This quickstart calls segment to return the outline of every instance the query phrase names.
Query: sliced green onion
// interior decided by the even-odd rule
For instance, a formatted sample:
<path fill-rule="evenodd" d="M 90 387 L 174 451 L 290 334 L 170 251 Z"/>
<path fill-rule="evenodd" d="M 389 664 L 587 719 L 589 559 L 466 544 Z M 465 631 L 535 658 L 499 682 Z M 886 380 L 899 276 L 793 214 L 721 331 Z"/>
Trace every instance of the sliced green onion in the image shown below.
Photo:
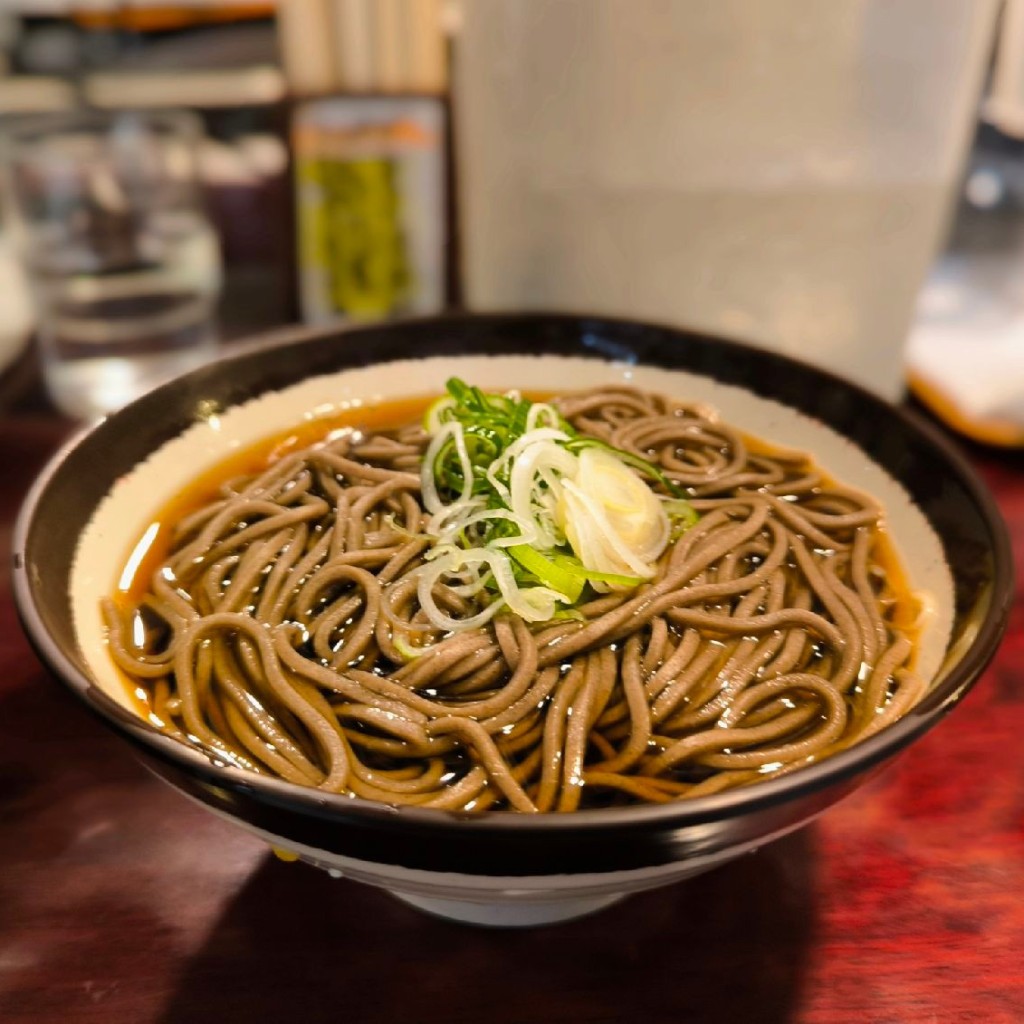
<path fill-rule="evenodd" d="M 543 584 L 565 595 L 572 604 L 576 603 L 582 595 L 585 583 L 596 582 L 618 587 L 633 588 L 644 581 L 641 577 L 599 571 L 588 568 L 576 557 L 557 551 L 542 554 L 527 545 L 518 545 L 507 548 L 508 553 Z"/>
<path fill-rule="evenodd" d="M 425 529 L 436 541 L 419 576 L 419 604 L 435 628 L 450 630 L 479 627 L 504 606 L 532 623 L 579 615 L 573 606 L 582 600 L 588 585 L 597 591 L 635 587 L 655 574 L 655 563 L 668 540 L 693 525 L 698 517 L 683 490 L 647 459 L 594 438 L 581 437 L 551 404 L 526 401 L 516 392 L 493 395 L 453 377 L 446 384 L 447 394 L 430 404 L 423 417 L 424 427 L 431 435 L 422 470 L 422 495 L 430 517 Z M 485 609 L 460 621 L 444 613 L 433 598 L 432 587 L 441 582 L 468 597 L 485 591 L 492 598 Z M 654 483 L 670 496 L 656 495 Z"/>
<path fill-rule="evenodd" d="M 568 602 L 574 604 L 582 594 L 586 581 L 584 576 L 561 565 L 528 545 L 515 545 L 507 548 L 508 554 L 539 581 L 546 586 L 564 595 Z"/>
<path fill-rule="evenodd" d="M 429 650 L 429 647 L 411 645 L 402 634 L 396 632 L 392 637 L 392 643 L 407 663 L 412 661 L 420 657 Z"/>
<path fill-rule="evenodd" d="M 438 398 L 432 402 L 424 412 L 422 423 L 423 429 L 430 434 L 435 434 L 440 428 L 444 420 L 444 414 L 454 406 L 455 402 L 452 397 L 445 395 Z"/>
<path fill-rule="evenodd" d="M 666 512 L 674 522 L 674 532 L 683 532 L 696 524 L 699 519 L 699 515 L 688 499 L 669 498 L 662 500 Z"/>

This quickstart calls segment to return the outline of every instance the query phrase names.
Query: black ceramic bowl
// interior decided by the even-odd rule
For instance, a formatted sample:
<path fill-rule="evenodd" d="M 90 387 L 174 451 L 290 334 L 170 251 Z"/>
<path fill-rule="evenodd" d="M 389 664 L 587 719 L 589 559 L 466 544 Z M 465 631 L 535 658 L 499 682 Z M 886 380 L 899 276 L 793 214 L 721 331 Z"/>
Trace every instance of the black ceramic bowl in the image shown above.
<path fill-rule="evenodd" d="M 669 328 L 581 317 L 522 315 L 436 318 L 354 330 L 301 331 L 269 339 L 173 381 L 88 430 L 55 457 L 32 490 L 18 522 L 14 551 L 16 597 L 26 630 L 45 664 L 160 776 L 216 813 L 322 868 L 386 888 L 414 904 L 458 919 L 497 924 L 527 924 L 568 918 L 600 907 L 632 891 L 661 885 L 710 868 L 802 825 L 860 785 L 869 775 L 937 723 L 962 698 L 992 657 L 1005 626 L 1012 587 L 1009 542 L 994 503 L 963 461 L 938 434 L 912 416 L 829 374 L 757 349 Z M 113 589 L 127 550 L 153 514 L 195 471 L 219 461 L 235 445 L 270 435 L 327 404 L 436 392 L 453 371 L 486 387 L 562 390 L 621 380 L 717 404 L 726 420 L 771 440 L 809 448 L 836 477 L 880 496 L 913 581 L 935 591 L 942 627 L 928 657 L 933 683 L 925 699 L 895 725 L 820 764 L 740 790 L 672 804 L 533 816 L 497 812 L 474 817 L 431 810 L 393 807 L 322 793 L 225 767 L 159 733 L 136 714 L 106 656 L 95 604 Z"/>

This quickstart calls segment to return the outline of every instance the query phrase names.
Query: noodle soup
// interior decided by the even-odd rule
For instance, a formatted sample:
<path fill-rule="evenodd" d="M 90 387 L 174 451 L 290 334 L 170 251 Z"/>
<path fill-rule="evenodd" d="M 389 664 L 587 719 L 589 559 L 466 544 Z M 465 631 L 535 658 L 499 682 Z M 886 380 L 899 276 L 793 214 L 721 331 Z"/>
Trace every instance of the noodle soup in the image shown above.
<path fill-rule="evenodd" d="M 905 713 L 925 691 L 936 659 L 919 657 L 922 617 L 935 603 L 909 590 L 877 500 L 837 481 L 804 452 L 748 436 L 706 403 L 681 401 L 631 382 L 507 406 L 529 429 L 504 439 L 451 427 L 450 408 L 404 398 L 320 419 L 222 459 L 159 511 L 128 559 L 118 592 L 103 610 L 110 652 L 150 722 L 226 764 L 307 786 L 393 804 L 462 811 L 566 812 L 588 807 L 691 799 L 789 773 L 863 740 Z M 472 459 L 493 442 L 494 459 L 477 467 Z M 525 465 L 537 467 L 517 505 Z"/>

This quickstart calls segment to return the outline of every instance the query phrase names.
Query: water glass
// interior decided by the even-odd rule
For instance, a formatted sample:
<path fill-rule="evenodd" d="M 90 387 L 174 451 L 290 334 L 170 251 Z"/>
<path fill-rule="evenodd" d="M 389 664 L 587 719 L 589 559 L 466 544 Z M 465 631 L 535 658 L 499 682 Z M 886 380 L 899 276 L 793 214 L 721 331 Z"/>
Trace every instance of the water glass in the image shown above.
<path fill-rule="evenodd" d="M 196 149 L 202 132 L 199 120 L 186 112 L 86 112 L 25 122 L 8 132 L 8 170 L 23 258 L 36 304 L 42 371 L 52 399 L 67 416 L 92 419 L 117 409 L 141 393 L 211 358 L 216 348 L 215 308 L 221 285 L 221 263 L 216 235 L 203 211 L 197 178 Z"/>

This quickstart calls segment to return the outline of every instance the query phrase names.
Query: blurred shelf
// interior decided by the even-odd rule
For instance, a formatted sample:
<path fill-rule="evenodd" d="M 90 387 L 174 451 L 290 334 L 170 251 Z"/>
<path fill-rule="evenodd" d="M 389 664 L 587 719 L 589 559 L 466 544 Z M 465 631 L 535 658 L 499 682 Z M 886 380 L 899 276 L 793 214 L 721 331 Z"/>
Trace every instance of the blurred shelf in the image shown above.
<path fill-rule="evenodd" d="M 82 91 L 86 102 L 104 108 L 117 108 L 128 105 L 135 107 L 175 107 L 218 108 L 269 105 L 282 101 L 287 95 L 287 84 L 281 69 L 271 66 L 232 69 L 145 71 L 115 71 L 88 75 L 83 82 Z"/>
<path fill-rule="evenodd" d="M 70 109 L 76 104 L 76 92 L 73 85 L 62 78 L 36 75 L 25 75 L 0 78 L 0 116 L 51 113 Z"/>

